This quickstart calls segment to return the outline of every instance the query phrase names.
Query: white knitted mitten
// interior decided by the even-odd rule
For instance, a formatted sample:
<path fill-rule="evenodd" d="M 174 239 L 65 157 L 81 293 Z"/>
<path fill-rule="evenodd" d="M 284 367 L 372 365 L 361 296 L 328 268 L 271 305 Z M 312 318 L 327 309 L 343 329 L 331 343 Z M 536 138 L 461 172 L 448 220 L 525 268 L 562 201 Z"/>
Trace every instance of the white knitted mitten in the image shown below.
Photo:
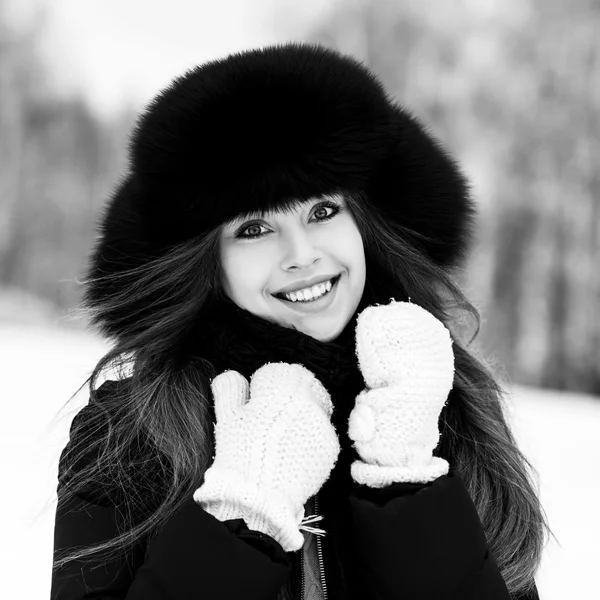
<path fill-rule="evenodd" d="M 368 306 L 358 317 L 356 331 L 356 349 L 360 367 L 367 387 L 357 397 L 355 406 L 350 415 L 348 432 L 361 459 L 352 463 L 351 472 L 354 481 L 376 488 L 386 487 L 394 482 L 427 483 L 448 472 L 449 466 L 446 460 L 431 455 L 439 441 L 438 419 L 453 385 L 454 361 L 451 336 L 444 325 L 426 310 L 413 303 L 392 301 L 389 305 Z"/>
<path fill-rule="evenodd" d="M 216 422 L 215 430 L 216 454 L 214 462 L 206 472 L 204 483 L 194 494 L 194 500 L 220 521 L 243 518 L 250 529 L 266 533 L 278 541 L 286 552 L 300 549 L 305 541 L 299 527 L 304 516 L 304 505 L 321 487 L 328 478 L 337 460 L 340 448 L 335 430 L 330 421 L 333 408 L 329 394 L 313 373 L 300 364 L 268 363 L 252 374 L 250 384 L 238 371 L 227 371 L 215 377 L 211 385 L 214 397 Z"/>

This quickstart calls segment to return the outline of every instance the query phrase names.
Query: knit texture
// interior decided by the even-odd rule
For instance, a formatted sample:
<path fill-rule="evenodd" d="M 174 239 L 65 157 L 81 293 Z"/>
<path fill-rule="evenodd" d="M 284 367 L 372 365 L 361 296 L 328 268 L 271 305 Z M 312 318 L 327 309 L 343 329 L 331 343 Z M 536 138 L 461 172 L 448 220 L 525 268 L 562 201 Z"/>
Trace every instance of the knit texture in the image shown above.
<path fill-rule="evenodd" d="M 449 466 L 447 461 L 432 454 L 439 441 L 438 419 L 453 386 L 454 358 L 450 334 L 443 324 L 430 313 L 416 304 L 392 301 L 387 305 L 368 306 L 358 317 L 356 332 L 356 347 L 359 363 L 367 388 L 359 394 L 349 420 L 349 434 L 362 460 L 355 461 L 350 469 L 356 482 L 377 488 L 385 487 L 394 482 L 427 483 L 448 472 Z"/>
<path fill-rule="evenodd" d="M 295 551 L 302 547 L 304 540 L 299 528 L 304 516 L 304 503 L 321 488 L 334 466 L 341 448 L 330 420 L 333 408 L 328 392 L 309 370 L 298 364 L 270 363 L 260 368 L 252 375 L 250 383 L 237 371 L 228 371 L 215 378 L 211 384 L 217 421 L 215 426 L 216 456 L 213 465 L 206 471 L 204 483 L 194 494 L 195 501 L 221 521 L 242 517 L 250 529 L 263 532 L 277 540 L 286 551 Z"/>

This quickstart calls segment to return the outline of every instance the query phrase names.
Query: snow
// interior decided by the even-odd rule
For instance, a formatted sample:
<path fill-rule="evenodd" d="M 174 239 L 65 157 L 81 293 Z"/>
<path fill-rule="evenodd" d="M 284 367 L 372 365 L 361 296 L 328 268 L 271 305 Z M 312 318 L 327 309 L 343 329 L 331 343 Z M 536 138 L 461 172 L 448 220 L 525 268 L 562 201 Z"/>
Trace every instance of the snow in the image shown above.
<path fill-rule="evenodd" d="M 552 537 L 547 545 L 538 577 L 538 587 L 542 600 L 556 600 L 568 598 L 591 598 L 600 596 L 595 575 L 599 559 L 598 542 L 600 535 L 600 444 L 600 399 L 581 395 L 515 387 L 513 391 L 513 414 L 511 420 L 514 432 L 520 447 L 539 473 L 540 498 L 556 541 Z"/>
<path fill-rule="evenodd" d="M 0 496 L 3 542 L 0 547 L 4 596 L 26 600 L 49 597 L 55 502 L 56 472 L 59 453 L 67 440 L 70 420 L 87 401 L 87 392 L 85 387 L 65 410 L 60 410 L 87 377 L 97 361 L 107 349 L 106 343 L 86 333 L 39 326 L 12 326 L 3 322 L 0 326 L 0 362 L 3 374 L 2 411 L 5 416 L 0 424 L 0 452 L 3 492 Z M 549 540 L 537 579 L 542 600 L 561 600 L 568 598 L 592 597 L 598 591 L 594 578 L 598 560 L 597 541 L 600 537 L 600 469 L 600 444 L 596 443 L 600 429 L 600 400 L 592 397 L 515 387 L 510 402 L 510 418 L 519 444 L 539 473 L 540 495 L 552 529 L 559 543 Z"/>

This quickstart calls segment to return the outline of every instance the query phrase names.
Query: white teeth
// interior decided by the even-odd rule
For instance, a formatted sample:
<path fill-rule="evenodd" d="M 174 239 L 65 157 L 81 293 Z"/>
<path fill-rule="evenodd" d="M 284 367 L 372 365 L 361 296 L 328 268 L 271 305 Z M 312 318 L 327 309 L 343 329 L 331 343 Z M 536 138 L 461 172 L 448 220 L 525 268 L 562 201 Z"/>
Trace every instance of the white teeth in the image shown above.
<path fill-rule="evenodd" d="M 307 288 L 304 290 L 283 294 L 287 299 L 294 302 L 299 301 L 304 301 L 311 300 L 315 298 L 323 295 L 331 290 L 332 286 L 331 280 L 327 281 L 327 282 L 316 285 L 311 288 Z"/>

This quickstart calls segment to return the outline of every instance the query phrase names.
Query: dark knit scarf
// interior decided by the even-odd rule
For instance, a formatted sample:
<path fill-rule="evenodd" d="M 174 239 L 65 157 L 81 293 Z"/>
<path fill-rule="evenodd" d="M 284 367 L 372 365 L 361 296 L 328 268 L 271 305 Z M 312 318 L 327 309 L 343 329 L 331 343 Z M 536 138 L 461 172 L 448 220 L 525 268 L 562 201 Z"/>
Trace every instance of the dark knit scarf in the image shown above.
<path fill-rule="evenodd" d="M 230 301 L 224 301 L 211 308 L 205 320 L 203 358 L 209 359 L 219 373 L 227 369 L 234 369 L 249 378 L 256 369 L 268 362 L 287 362 L 304 364 L 329 390 L 329 385 L 339 386 L 341 381 L 355 374 L 358 368 L 355 352 L 355 333 L 356 319 L 361 307 L 355 313 L 340 335 L 333 342 L 321 342 L 304 333 L 257 316 L 237 306 Z"/>
<path fill-rule="evenodd" d="M 316 376 L 330 393 L 334 408 L 331 420 L 337 432 L 341 447 L 341 451 L 336 464 L 329 478 L 319 492 L 320 513 L 326 518 L 321 525 L 329 534 L 322 542 L 329 589 L 341 592 L 343 587 L 340 555 L 349 550 L 349 495 L 357 486 L 350 477 L 350 465 L 358 456 L 347 434 L 347 423 L 357 395 L 364 387 L 364 381 L 359 369 L 355 348 L 355 329 L 358 314 L 367 306 L 373 303 L 373 298 L 365 293 L 355 313 L 339 336 L 333 342 L 321 342 L 301 332 L 258 317 L 228 301 L 216 303 L 209 311 L 210 317 L 205 319 L 200 339 L 196 339 L 196 351 L 213 365 L 215 374 L 231 369 L 238 371 L 248 379 L 259 367 L 269 362 L 285 362 L 302 364 Z"/>

